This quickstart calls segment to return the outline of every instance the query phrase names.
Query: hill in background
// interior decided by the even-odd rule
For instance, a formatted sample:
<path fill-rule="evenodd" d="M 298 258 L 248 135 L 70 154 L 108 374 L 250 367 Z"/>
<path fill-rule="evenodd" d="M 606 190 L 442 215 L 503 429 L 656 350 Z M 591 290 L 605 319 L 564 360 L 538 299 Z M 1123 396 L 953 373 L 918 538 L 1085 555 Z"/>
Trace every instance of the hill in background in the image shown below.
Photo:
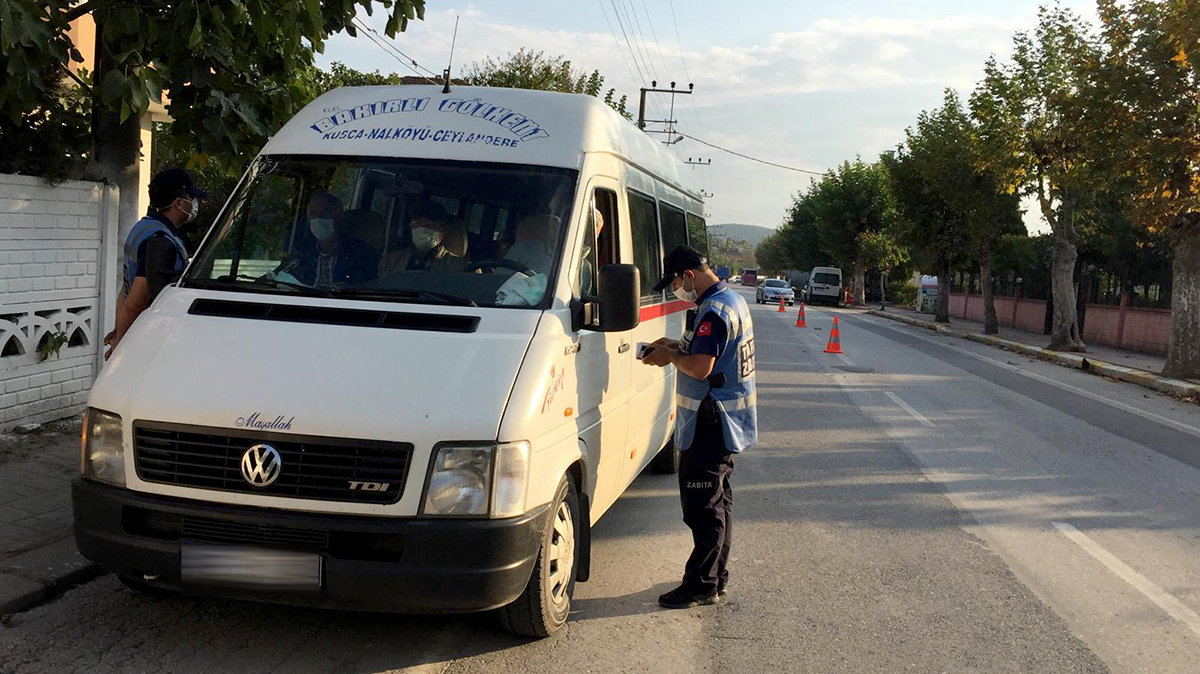
<path fill-rule="evenodd" d="M 776 230 L 770 228 L 759 226 L 743 224 L 730 223 L 726 224 L 711 225 L 707 228 L 710 233 L 736 240 L 743 240 L 756 247 L 762 240 Z"/>

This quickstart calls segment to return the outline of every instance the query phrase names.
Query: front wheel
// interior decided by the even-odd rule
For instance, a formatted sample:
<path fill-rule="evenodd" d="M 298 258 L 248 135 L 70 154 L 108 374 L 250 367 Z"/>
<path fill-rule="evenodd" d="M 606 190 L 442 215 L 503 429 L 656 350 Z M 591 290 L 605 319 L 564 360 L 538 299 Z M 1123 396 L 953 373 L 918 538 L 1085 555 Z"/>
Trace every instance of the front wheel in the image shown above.
<path fill-rule="evenodd" d="M 653 472 L 657 474 L 674 474 L 678 472 L 680 461 L 680 451 L 672 437 L 656 456 L 651 460 L 650 467 Z"/>
<path fill-rule="evenodd" d="M 565 626 L 569 614 L 578 563 L 579 517 L 579 500 L 575 484 L 565 475 L 558 488 L 531 577 L 523 593 L 510 604 L 498 610 L 502 628 L 514 634 L 533 637 L 547 637 L 556 633 Z"/>

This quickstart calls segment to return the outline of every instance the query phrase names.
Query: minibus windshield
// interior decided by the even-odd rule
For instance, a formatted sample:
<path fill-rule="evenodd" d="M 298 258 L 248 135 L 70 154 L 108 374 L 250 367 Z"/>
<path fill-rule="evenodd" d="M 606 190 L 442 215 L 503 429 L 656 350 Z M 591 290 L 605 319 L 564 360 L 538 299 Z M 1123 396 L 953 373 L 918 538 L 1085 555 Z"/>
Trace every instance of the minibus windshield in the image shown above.
<path fill-rule="evenodd" d="M 577 178 L 577 171 L 542 167 L 455 161 L 278 155 L 260 157 L 235 192 L 187 272 L 183 286 L 267 293 L 474 306 L 538 307 L 546 303 L 568 220 Z"/>

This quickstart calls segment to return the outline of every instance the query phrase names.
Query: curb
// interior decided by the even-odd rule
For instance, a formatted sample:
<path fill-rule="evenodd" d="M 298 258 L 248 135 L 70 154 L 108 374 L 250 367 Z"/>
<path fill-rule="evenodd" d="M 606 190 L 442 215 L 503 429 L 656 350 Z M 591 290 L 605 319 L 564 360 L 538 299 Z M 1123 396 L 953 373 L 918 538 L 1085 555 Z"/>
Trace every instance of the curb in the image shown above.
<path fill-rule="evenodd" d="M 957 331 L 947 326 L 903 315 L 892 314 L 869 309 L 868 314 L 920 327 L 941 333 L 1015 352 L 1062 366 L 1139 385 L 1159 392 L 1200 403 L 1200 385 L 1181 380 L 1169 378 L 1150 372 L 1093 359 L 1081 354 L 1058 352 L 990 335 Z"/>
<path fill-rule="evenodd" d="M 73 538 L 65 538 L 48 545 L 28 551 L 0 562 L 0 615 L 15 613 L 26 610 L 55 597 L 70 588 L 92 579 L 102 573 L 101 568 L 81 556 L 77 549 Z"/>

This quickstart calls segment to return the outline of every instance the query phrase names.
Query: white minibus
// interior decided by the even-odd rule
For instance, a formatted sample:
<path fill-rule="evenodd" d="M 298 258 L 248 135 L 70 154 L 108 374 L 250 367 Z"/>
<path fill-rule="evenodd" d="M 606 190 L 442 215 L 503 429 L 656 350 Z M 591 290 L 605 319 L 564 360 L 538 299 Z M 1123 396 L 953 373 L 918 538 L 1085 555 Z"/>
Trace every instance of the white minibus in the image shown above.
<path fill-rule="evenodd" d="M 835 305 L 841 303 L 842 287 L 842 273 L 839 268 L 827 267 L 814 267 L 809 274 L 806 296 L 806 301 L 811 304 L 824 303 Z"/>
<path fill-rule="evenodd" d="M 497 611 L 512 632 L 546 637 L 567 620 L 574 584 L 589 577 L 590 529 L 645 467 L 674 472 L 675 372 L 635 361 L 637 343 L 681 337 L 689 304 L 654 290 L 665 252 L 680 244 L 707 249 L 700 192 L 671 152 L 594 97 L 496 88 L 392 86 L 339 88 L 308 104 L 268 142 L 236 188 L 182 275 L 138 319 L 97 378 L 88 400 L 80 478 L 72 484 L 76 539 L 81 552 L 137 590 L 211 594 L 344 609 L 413 612 Z"/>

